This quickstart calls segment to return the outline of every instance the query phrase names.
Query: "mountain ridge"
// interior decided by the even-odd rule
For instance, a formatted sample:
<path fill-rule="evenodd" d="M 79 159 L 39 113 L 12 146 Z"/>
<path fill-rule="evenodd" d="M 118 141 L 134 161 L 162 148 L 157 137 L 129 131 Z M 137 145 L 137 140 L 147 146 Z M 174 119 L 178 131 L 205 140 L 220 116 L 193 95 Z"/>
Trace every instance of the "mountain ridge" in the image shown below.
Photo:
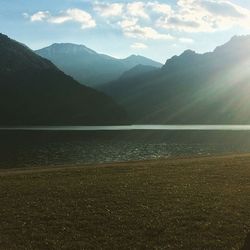
<path fill-rule="evenodd" d="M 110 81 L 115 80 L 121 76 L 125 72 L 130 69 L 139 64 L 148 65 L 161 68 L 162 64 L 145 57 L 137 55 L 131 55 L 123 59 L 118 59 L 104 54 L 100 54 L 89 48 L 84 45 L 80 45 L 69 43 L 61 43 L 59 44 L 53 44 L 45 48 L 34 51 L 39 55 L 47 59 L 52 61 L 58 68 L 83 84 L 93 87 L 103 84 Z"/>
<path fill-rule="evenodd" d="M 238 124 L 246 124 L 250 123 L 250 102 L 248 95 L 250 88 L 250 70 L 250 36 L 242 36 L 238 37 L 234 37 L 224 45 L 216 47 L 214 51 L 202 54 L 189 50 L 184 51 L 181 55 L 170 58 L 160 70 L 153 71 L 144 75 L 139 75 L 126 81 L 120 79 L 106 85 L 101 88 L 104 92 L 110 95 L 118 102 L 125 107 L 135 123 L 172 124 Z"/>
<path fill-rule="evenodd" d="M 39 56 L 25 46 L 9 38 L 5 35 L 0 35 L 0 109 L 0 125 L 16 126 L 39 125 L 91 125 L 118 124 L 127 122 L 127 116 L 124 110 L 112 100 L 113 99 L 100 92 L 80 84 L 67 75 L 60 71 L 56 66 L 46 59 Z"/>

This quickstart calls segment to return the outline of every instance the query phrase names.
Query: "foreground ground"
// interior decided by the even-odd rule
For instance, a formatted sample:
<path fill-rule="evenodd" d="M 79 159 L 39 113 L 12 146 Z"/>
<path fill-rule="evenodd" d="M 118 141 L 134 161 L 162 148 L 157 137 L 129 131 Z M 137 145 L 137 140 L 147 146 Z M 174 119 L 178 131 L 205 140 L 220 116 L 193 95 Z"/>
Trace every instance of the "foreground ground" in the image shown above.
<path fill-rule="evenodd" d="M 0 170 L 0 249 L 127 249 L 227 249 L 240 249 L 247 234 L 250 230 L 250 155 L 240 155 L 236 156 L 166 160 L 126 163 L 98 166 L 25 170 Z"/>

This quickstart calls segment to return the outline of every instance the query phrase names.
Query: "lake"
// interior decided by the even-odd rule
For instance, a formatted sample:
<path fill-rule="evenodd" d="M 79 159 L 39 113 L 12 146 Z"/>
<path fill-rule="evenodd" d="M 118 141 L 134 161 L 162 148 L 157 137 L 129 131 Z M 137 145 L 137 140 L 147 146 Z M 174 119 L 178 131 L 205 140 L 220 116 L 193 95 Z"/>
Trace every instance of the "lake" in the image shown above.
<path fill-rule="evenodd" d="M 234 153 L 243 153 L 250 152 L 250 125 L 236 125 L 142 125 L 135 125 L 131 126 L 114 126 L 98 127 L 94 126 L 88 127 L 24 127 L 0 128 L 0 168 L 39 167 L 43 166 L 80 165 L 109 162 L 115 162 L 164 158 L 177 157 L 203 156 Z"/>

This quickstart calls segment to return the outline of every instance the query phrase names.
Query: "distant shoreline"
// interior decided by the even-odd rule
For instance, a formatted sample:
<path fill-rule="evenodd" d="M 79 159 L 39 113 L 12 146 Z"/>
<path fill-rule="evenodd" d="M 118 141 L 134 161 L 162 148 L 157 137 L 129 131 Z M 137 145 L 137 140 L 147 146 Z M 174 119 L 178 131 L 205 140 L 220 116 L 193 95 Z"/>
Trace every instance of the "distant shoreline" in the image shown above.
<path fill-rule="evenodd" d="M 0 131 L 141 131 L 155 131 L 159 130 L 166 131 L 250 131 L 250 125 L 112 125 L 110 126 L 20 126 L 14 127 L 16 126 L 9 126 L 11 127 L 6 126 L 0 127 Z"/>

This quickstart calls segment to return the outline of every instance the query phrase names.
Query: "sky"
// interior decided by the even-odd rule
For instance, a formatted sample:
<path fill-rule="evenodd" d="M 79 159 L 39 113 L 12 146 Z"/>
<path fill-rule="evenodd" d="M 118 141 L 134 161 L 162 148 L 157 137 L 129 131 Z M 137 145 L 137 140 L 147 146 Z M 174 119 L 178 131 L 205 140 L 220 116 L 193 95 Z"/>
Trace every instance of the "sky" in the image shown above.
<path fill-rule="evenodd" d="M 160 0 L 156 1 L 106 0 L 9 0 L 0 0 L 0 32 L 27 45 L 32 49 L 40 49 L 54 43 L 61 43 L 66 42 L 82 44 L 100 53 L 104 53 L 119 58 L 124 58 L 132 54 L 142 55 L 164 63 L 170 57 L 181 54 L 186 49 L 194 50 L 198 53 L 212 51 L 216 46 L 221 45 L 228 41 L 232 36 L 250 34 L 250 0 Z"/>

